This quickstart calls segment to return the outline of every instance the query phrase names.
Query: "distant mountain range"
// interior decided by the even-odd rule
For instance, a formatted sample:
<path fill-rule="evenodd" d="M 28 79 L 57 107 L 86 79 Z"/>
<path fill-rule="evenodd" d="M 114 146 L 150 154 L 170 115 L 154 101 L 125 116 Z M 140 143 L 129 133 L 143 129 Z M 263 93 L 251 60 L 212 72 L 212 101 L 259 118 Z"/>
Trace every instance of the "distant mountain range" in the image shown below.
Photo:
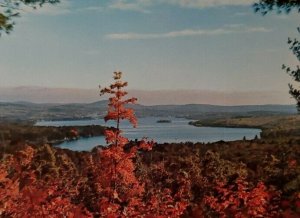
<path fill-rule="evenodd" d="M 296 114 L 297 112 L 295 105 L 254 105 L 232 106 L 224 106 L 200 104 L 174 105 L 164 105 L 146 106 L 137 104 L 137 105 L 130 106 L 136 111 L 137 116 L 141 117 L 150 116 L 168 117 L 170 116 L 191 118 L 192 119 L 214 118 L 223 117 L 235 117 L 239 116 L 243 117 L 248 116 L 276 115 L 289 114 Z M 29 120 L 35 121 L 38 120 L 59 120 L 82 119 L 87 119 L 103 117 L 107 110 L 107 100 L 104 100 L 86 104 L 82 103 L 62 104 L 55 104 L 51 103 L 47 104 L 39 104 L 28 102 L 0 102 L 0 120 L 22 121 Z"/>
<path fill-rule="evenodd" d="M 287 89 L 283 89 L 280 91 L 271 90 L 267 91 L 245 91 L 207 90 L 198 88 L 200 89 L 173 89 L 151 90 L 142 90 L 128 89 L 129 95 L 138 98 L 138 102 L 143 105 L 163 105 L 170 104 L 181 105 L 190 104 L 233 105 L 244 105 L 249 104 L 249 105 L 272 104 L 293 104 L 294 101 L 289 94 Z M 61 103 L 66 104 L 75 102 L 82 103 L 87 103 L 105 99 L 105 97 L 100 97 L 98 88 L 96 87 L 91 89 L 73 88 L 56 88 L 50 87 L 30 86 L 8 87 L 0 87 L 0 102 L 7 102 L 26 101 L 38 103 Z"/>

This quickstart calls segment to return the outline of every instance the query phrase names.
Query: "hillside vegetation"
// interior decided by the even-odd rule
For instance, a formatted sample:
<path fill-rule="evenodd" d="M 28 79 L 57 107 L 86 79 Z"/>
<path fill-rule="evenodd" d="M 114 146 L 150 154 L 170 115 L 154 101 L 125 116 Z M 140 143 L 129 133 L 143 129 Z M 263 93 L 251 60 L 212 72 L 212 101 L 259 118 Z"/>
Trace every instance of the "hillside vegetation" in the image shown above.
<path fill-rule="evenodd" d="M 17 144 L 28 143 L 37 145 L 44 144 L 58 144 L 66 140 L 75 140 L 81 137 L 89 137 L 103 135 L 105 127 L 100 126 L 96 125 L 84 126 L 65 126 L 61 127 L 39 126 L 34 126 L 33 123 L 28 122 L 18 123 L 2 122 L 0 125 L 0 150 L 7 146 Z"/>
<path fill-rule="evenodd" d="M 280 115 L 296 114 L 296 108 L 292 105 L 262 105 L 240 106 L 229 106 L 207 105 L 200 104 L 178 105 L 166 105 L 146 106 L 137 104 L 128 106 L 135 110 L 137 116 L 140 117 L 151 116 L 166 117 L 170 116 L 177 117 L 184 117 L 190 119 L 225 118 L 229 118 L 237 116 L 257 116 Z M 107 109 L 107 101 L 101 101 L 87 104 L 37 104 L 25 102 L 8 103 L 0 102 L 0 121 L 25 121 L 29 120 L 33 121 L 44 120 L 61 120 L 84 119 L 92 119 L 101 117 L 103 118 Z"/>
<path fill-rule="evenodd" d="M 265 139 L 275 139 L 277 140 L 291 138 L 300 138 L 300 115 L 278 115 L 276 116 L 270 116 L 236 117 L 231 118 L 211 119 L 204 119 L 193 122 L 190 122 L 191 125 L 200 126 L 228 127 L 241 127 L 254 128 L 258 128 L 262 129 L 261 137 Z"/>
<path fill-rule="evenodd" d="M 237 117 L 229 119 L 202 120 L 191 124 L 198 125 L 211 125 L 259 127 L 263 129 L 262 139 L 209 143 L 198 143 L 158 144 L 145 138 L 130 142 L 119 127 L 122 120 L 128 120 L 135 128 L 137 119 L 132 108 L 128 108 L 126 104 L 135 104 L 136 98 L 125 99 L 127 93 L 123 89 L 128 83 L 121 81 L 121 72 L 114 72 L 114 84 L 101 90 L 101 94 L 110 94 L 108 110 L 104 117 L 104 121 L 113 120 L 117 126 L 108 128 L 96 127 L 64 127 L 39 127 L 17 124 L 0 128 L 4 139 L 0 151 L 0 217 L 78 217 L 82 218 L 91 217 L 116 218 L 138 217 L 143 218 L 204 217 L 213 218 L 217 217 L 242 218 L 252 217 L 259 218 L 283 218 L 300 217 L 300 141 L 298 137 L 299 117 L 293 116 L 248 117 Z M 54 147 L 46 143 L 40 143 L 21 140 L 13 142 L 9 139 L 12 135 L 26 137 L 39 138 L 41 133 L 44 137 L 73 137 L 92 133 L 96 129 L 104 133 L 108 146 L 98 146 L 90 152 L 78 152 Z"/>

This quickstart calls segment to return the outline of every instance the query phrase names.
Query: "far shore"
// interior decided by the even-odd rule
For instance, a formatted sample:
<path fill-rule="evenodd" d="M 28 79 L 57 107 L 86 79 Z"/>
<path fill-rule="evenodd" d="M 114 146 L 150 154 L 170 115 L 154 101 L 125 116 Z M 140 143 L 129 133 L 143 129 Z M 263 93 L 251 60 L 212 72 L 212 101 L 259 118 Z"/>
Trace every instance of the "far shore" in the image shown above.
<path fill-rule="evenodd" d="M 197 127 L 219 127 L 242 128 L 253 128 L 262 130 L 261 134 L 261 138 L 266 139 L 271 139 L 275 137 L 283 138 L 290 137 L 296 138 L 300 138 L 300 115 L 274 115 L 270 116 L 258 116 L 246 117 L 226 118 L 208 119 L 204 119 L 188 123 Z"/>
<path fill-rule="evenodd" d="M 98 125 L 74 126 L 63 126 L 59 127 L 49 126 L 35 126 L 33 122 L 25 123 L 21 122 L 21 123 L 16 122 L 12 123 L 8 122 L 2 122 L 0 125 L 0 144 L 12 144 L 25 143 L 23 142 L 34 144 L 51 144 L 56 145 L 61 143 L 65 141 L 76 140 L 80 138 L 98 136 L 104 135 L 105 127 Z"/>

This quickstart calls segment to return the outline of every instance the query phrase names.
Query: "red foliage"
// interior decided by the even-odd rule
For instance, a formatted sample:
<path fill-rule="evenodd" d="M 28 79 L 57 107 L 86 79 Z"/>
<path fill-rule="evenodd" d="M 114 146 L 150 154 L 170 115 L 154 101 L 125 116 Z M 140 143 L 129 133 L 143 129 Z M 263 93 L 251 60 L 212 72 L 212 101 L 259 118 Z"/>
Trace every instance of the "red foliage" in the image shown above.
<path fill-rule="evenodd" d="M 274 196 L 279 194 L 277 193 L 269 192 L 266 187 L 262 182 L 258 183 L 256 187 L 250 188 L 247 182 L 244 179 L 240 178 L 237 181 L 231 184 L 226 184 L 218 182 L 215 188 L 217 195 L 207 196 L 204 199 L 205 204 L 212 209 L 221 217 L 227 217 L 230 215 L 237 218 L 245 217 L 276 217 L 279 215 L 276 206 L 272 205 L 271 200 Z"/>
<path fill-rule="evenodd" d="M 290 199 L 285 199 L 281 201 L 281 207 L 283 210 L 282 217 L 285 218 L 291 218 L 300 217 L 300 193 L 296 193 L 289 198 Z"/>
<path fill-rule="evenodd" d="M 54 217 L 72 217 L 76 218 L 95 217 L 106 217 L 110 218 L 129 217 L 157 218 L 174 217 L 179 217 L 184 214 L 194 217 L 234 217 L 238 218 L 247 217 L 299 217 L 300 209 L 300 193 L 288 194 L 282 190 L 282 195 L 277 191 L 267 187 L 261 182 L 255 185 L 241 178 L 224 182 L 215 182 L 216 178 L 229 179 L 235 174 L 225 174 L 232 171 L 235 173 L 237 168 L 227 161 L 222 160 L 219 156 L 209 151 L 203 158 L 197 152 L 193 157 L 188 147 L 178 151 L 180 145 L 174 147 L 172 153 L 168 153 L 164 146 L 153 148 L 154 142 L 143 138 L 139 141 L 131 142 L 124 136 L 120 126 L 121 120 L 128 120 L 133 127 L 137 127 L 137 120 L 132 109 L 127 107 L 128 104 L 133 104 L 138 100 L 134 98 L 125 99 L 127 92 L 122 89 L 127 86 L 127 82 L 121 81 L 122 72 L 114 72 L 114 78 L 115 82 L 107 88 L 102 89 L 101 94 L 110 94 L 107 114 L 104 121 L 113 120 L 117 126 L 105 129 L 105 135 L 108 146 L 100 148 L 91 152 L 74 152 L 63 150 L 46 145 L 35 148 L 27 145 L 21 146 L 10 154 L 4 153 L 0 162 L 0 217 Z M 296 176 L 298 171 L 298 159 L 290 158 L 287 165 Z M 73 128 L 70 132 L 71 137 L 77 137 L 79 132 Z"/>
<path fill-rule="evenodd" d="M 108 112 L 104 119 L 105 121 L 112 120 L 116 121 L 116 128 L 110 128 L 105 131 L 106 140 L 109 146 L 100 152 L 100 166 L 98 169 L 98 181 L 102 196 L 99 203 L 100 210 L 102 216 L 132 217 L 148 215 L 154 216 L 177 217 L 182 214 L 188 204 L 181 202 L 175 202 L 167 189 L 158 195 L 152 195 L 145 200 L 146 191 L 143 183 L 139 181 L 135 175 L 135 167 L 134 160 L 139 150 L 151 151 L 154 141 L 147 141 L 145 137 L 138 143 L 127 148 L 128 139 L 122 136 L 122 132 L 119 128 L 121 120 L 128 120 L 135 128 L 137 125 L 137 120 L 132 109 L 126 107 L 127 104 L 134 104 L 137 100 L 136 98 L 122 99 L 128 94 L 122 89 L 127 86 L 127 82 L 121 82 L 122 73 L 115 71 L 114 76 L 115 83 L 108 88 L 103 88 L 100 93 L 113 95 L 109 99 L 109 107 Z"/>
<path fill-rule="evenodd" d="M 107 93 L 113 95 L 109 99 L 109 108 L 105 120 L 116 120 L 116 127 L 104 130 L 108 147 L 99 150 L 95 156 L 88 155 L 86 159 L 86 171 L 79 175 L 73 164 L 64 157 L 56 153 L 57 151 L 46 145 L 39 149 L 27 146 L 12 155 L 7 155 L 0 163 L 0 216 L 9 217 L 90 217 L 94 216 L 107 217 L 179 217 L 185 210 L 188 204 L 187 198 L 183 197 L 189 192 L 190 185 L 188 180 L 184 177 L 178 180 L 181 185 L 174 194 L 170 189 L 163 187 L 156 189 L 149 180 L 141 181 L 136 177 L 136 160 L 138 153 L 148 151 L 152 149 L 154 142 L 144 138 L 135 143 L 128 144 L 128 139 L 122 135 L 119 125 L 122 120 L 127 120 L 136 128 L 137 120 L 132 109 L 125 106 L 136 102 L 136 98 L 123 99 L 127 94 L 123 89 L 128 83 L 121 81 L 121 73 L 116 72 L 114 78 L 116 82 L 109 87 L 101 90 L 101 94 Z M 71 129 L 70 134 L 74 137 L 78 135 L 78 131 Z"/>
<path fill-rule="evenodd" d="M 293 159 L 291 160 L 289 160 L 288 163 L 288 167 L 291 168 L 296 168 L 297 164 L 297 160 Z"/>
<path fill-rule="evenodd" d="M 76 129 L 71 129 L 70 131 L 70 135 L 73 139 L 75 136 L 75 138 L 79 136 L 78 130 Z"/>
<path fill-rule="evenodd" d="M 36 178 L 35 171 L 31 167 L 32 160 L 36 152 L 31 146 L 25 146 L 25 148 L 14 155 L 7 157 L 5 161 L 0 164 L 0 215 L 12 217 L 23 217 L 27 218 L 36 217 L 54 217 L 52 218 L 61 217 L 92 217 L 90 213 L 80 206 L 72 204 L 67 196 L 66 198 L 61 197 L 65 194 L 64 190 L 58 192 L 56 182 L 52 181 L 48 183 L 45 182 Z"/>

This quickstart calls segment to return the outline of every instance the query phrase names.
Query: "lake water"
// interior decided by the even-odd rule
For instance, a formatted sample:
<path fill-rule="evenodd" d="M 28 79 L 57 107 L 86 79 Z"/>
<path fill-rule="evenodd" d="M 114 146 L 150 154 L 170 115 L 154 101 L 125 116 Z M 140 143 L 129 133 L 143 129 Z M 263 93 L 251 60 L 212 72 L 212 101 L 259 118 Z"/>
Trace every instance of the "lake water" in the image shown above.
<path fill-rule="evenodd" d="M 131 140 L 139 139 L 146 137 L 159 143 L 170 142 L 214 142 L 222 140 L 226 141 L 241 140 L 244 136 L 248 139 L 252 139 L 257 135 L 259 138 L 261 129 L 239 128 L 206 127 L 197 127 L 187 124 L 191 121 L 183 118 L 168 118 L 172 123 L 158 123 L 158 119 L 165 119 L 167 118 L 150 117 L 138 119 L 138 128 L 132 128 L 129 123 L 125 121 L 121 123 L 121 128 L 123 131 L 125 136 Z M 98 145 L 106 145 L 104 136 L 98 136 L 96 137 L 84 138 L 74 141 L 67 141 L 57 146 L 64 148 L 81 151 L 85 150 L 88 151 Z M 95 125 L 114 126 L 114 122 L 105 123 L 103 119 L 85 120 L 63 121 L 42 121 L 37 123 L 36 125 L 43 126 L 66 126 L 89 125 Z"/>

